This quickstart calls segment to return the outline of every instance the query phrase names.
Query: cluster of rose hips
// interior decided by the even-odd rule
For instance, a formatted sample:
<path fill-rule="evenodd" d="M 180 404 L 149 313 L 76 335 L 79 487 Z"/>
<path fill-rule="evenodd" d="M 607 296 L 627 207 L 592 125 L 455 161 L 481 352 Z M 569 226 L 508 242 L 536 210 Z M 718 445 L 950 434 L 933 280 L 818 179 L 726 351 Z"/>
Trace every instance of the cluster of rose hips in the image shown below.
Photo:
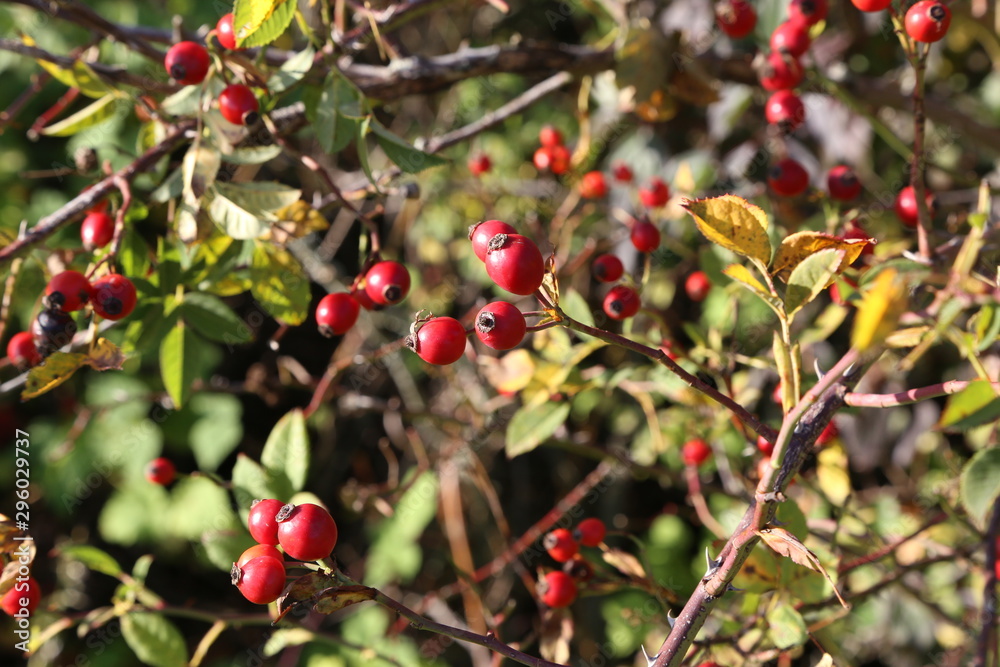
<path fill-rule="evenodd" d="M 534 152 L 533 163 L 539 171 L 548 171 L 555 175 L 560 175 L 569 171 L 571 154 L 569 150 L 564 144 L 564 139 L 562 133 L 552 125 L 546 125 L 539 131 L 539 139 L 540 147 Z"/>
<path fill-rule="evenodd" d="M 52 353 L 70 342 L 77 330 L 77 325 L 70 313 L 80 310 L 89 305 L 97 316 L 110 320 L 119 320 L 130 314 L 136 305 L 137 298 L 135 286 L 128 278 L 119 274 L 107 274 L 92 282 L 83 274 L 74 270 L 67 270 L 53 276 L 46 287 L 43 308 L 33 321 L 30 332 L 20 332 L 14 335 L 8 343 L 7 354 L 10 361 L 20 368 L 25 369 L 35 366 Z"/>
<path fill-rule="evenodd" d="M 774 30 L 769 41 L 771 52 L 767 55 L 760 76 L 761 86 L 772 93 L 765 105 L 765 117 L 770 124 L 778 126 L 783 132 L 792 132 L 802 125 L 805 119 L 805 107 L 799 95 L 792 90 L 803 80 L 804 71 L 799 59 L 810 48 L 812 28 L 827 16 L 827 0 L 792 0 L 788 6 L 788 19 Z M 919 0 L 906 11 L 904 23 L 908 36 L 917 42 L 930 43 L 940 40 L 947 32 L 951 16 L 949 8 L 937 0 Z M 781 196 L 794 197 L 805 192 L 809 184 L 809 174 L 798 161 L 786 157 L 773 164 L 767 179 L 772 191 Z M 756 25 L 757 17 L 753 6 L 744 0 L 728 0 L 718 5 L 716 12 L 717 22 L 723 32 L 733 38 L 742 38 L 750 34 Z M 827 183 L 830 198 L 842 201 L 852 201 L 861 193 L 861 185 L 850 166 L 837 165 L 828 172 Z M 913 228 L 917 226 L 917 204 L 913 186 L 906 186 L 898 194 L 893 208 L 902 225 Z M 865 12 L 876 12 L 890 8 L 891 0 L 851 0 L 858 9 Z M 867 237 L 862 230 L 851 225 L 845 237 Z M 933 208 L 933 197 L 927 193 L 928 206 Z"/>
<path fill-rule="evenodd" d="M 211 59 L 206 47 L 193 41 L 182 41 L 174 45 L 167 51 L 164 61 L 165 68 L 172 79 L 182 85 L 196 85 L 203 82 L 209 71 Z M 241 84 L 231 84 L 222 90 L 217 100 L 219 111 L 226 120 L 236 125 L 254 125 L 259 117 L 259 103 L 257 97 L 248 86 Z M 236 38 L 233 23 L 233 14 L 229 13 L 218 20 L 214 33 L 222 47 L 229 50 L 236 50 Z"/>
<path fill-rule="evenodd" d="M 315 314 L 320 333 L 327 337 L 342 335 L 352 328 L 357 320 L 362 307 L 368 310 L 394 305 L 402 301 L 408 294 L 411 283 L 409 272 L 402 263 L 389 260 L 381 260 L 374 263 L 363 275 L 357 278 L 350 292 L 331 293 L 323 297 L 317 306 Z"/>
<path fill-rule="evenodd" d="M 18 576 L 13 587 L 0 598 L 0 608 L 11 617 L 20 618 L 26 618 L 32 614 L 40 602 L 42 596 L 39 584 L 31 575 L 25 577 Z"/>
<path fill-rule="evenodd" d="M 543 545 L 549 555 L 556 561 L 564 564 L 563 569 L 549 572 L 544 575 L 537 585 L 537 591 L 545 605 L 554 608 L 566 607 L 575 600 L 577 593 L 577 580 L 589 578 L 592 571 L 589 565 L 578 553 L 580 546 L 595 547 L 601 545 L 606 534 L 606 527 L 599 518 L 587 518 L 580 522 L 573 531 L 563 528 L 555 529 L 544 536 Z"/>
<path fill-rule="evenodd" d="M 337 541 L 338 533 L 337 525 L 327 510 L 315 504 L 307 503 L 296 505 L 273 499 L 254 500 L 248 518 L 248 527 L 251 535 L 258 543 L 245 551 L 233 565 L 231 572 L 232 582 L 249 601 L 258 604 L 267 604 L 277 599 L 284 589 L 286 580 L 285 555 L 300 561 L 316 561 L 329 557 Z"/>

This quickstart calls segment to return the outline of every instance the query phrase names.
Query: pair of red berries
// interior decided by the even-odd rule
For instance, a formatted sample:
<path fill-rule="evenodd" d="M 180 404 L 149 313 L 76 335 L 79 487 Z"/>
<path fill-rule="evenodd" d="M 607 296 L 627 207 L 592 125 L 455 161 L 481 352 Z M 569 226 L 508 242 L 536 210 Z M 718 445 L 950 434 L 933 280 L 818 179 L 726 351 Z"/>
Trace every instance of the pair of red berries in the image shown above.
<path fill-rule="evenodd" d="M 404 264 L 390 260 L 381 260 L 372 265 L 366 273 L 363 280 L 349 293 L 344 292 L 327 294 L 316 307 L 315 316 L 320 333 L 327 337 L 342 335 L 351 329 L 356 322 L 362 306 L 367 310 L 379 307 L 394 305 L 404 299 L 408 294 L 411 284 L 410 274 Z"/>
<path fill-rule="evenodd" d="M 573 531 L 563 528 L 556 529 L 548 533 L 543 539 L 543 546 L 551 557 L 558 562 L 564 563 L 572 559 L 579 552 L 579 546 L 596 547 L 602 543 L 606 534 L 606 528 L 602 520 L 593 517 L 582 520 Z"/>
<path fill-rule="evenodd" d="M 444 316 L 415 321 L 411 335 L 406 338 L 406 345 L 424 361 L 436 365 L 448 365 L 459 360 L 465 352 L 467 332 L 458 319 Z M 513 305 L 504 301 L 496 301 L 483 307 L 476 316 L 474 330 L 478 338 L 490 348 L 501 351 L 512 349 L 522 342 L 527 332 L 527 326 L 523 314 Z"/>
<path fill-rule="evenodd" d="M 207 75 L 210 64 L 210 57 L 204 46 L 195 42 L 183 41 L 174 45 L 167 51 L 164 62 L 166 70 L 174 80 L 183 85 L 193 85 L 201 83 Z M 259 118 L 259 103 L 256 96 L 248 86 L 241 84 L 230 84 L 219 94 L 218 103 L 220 112 L 227 121 L 237 125 L 253 125 Z M 231 19 L 229 27 L 231 35 Z"/>
<path fill-rule="evenodd" d="M 248 600 L 257 604 L 268 604 L 279 597 L 285 585 L 284 555 L 303 561 L 313 561 L 327 558 L 332 552 L 338 537 L 338 530 L 335 522 L 326 509 L 311 503 L 296 505 L 283 503 L 275 498 L 254 501 L 248 519 L 249 531 L 258 544 L 246 550 L 234 564 L 231 573 L 232 582 Z"/>
<path fill-rule="evenodd" d="M 539 131 L 539 141 L 541 145 L 535 152 L 533 156 L 533 162 L 538 171 L 549 171 L 557 176 L 569 171 L 571 154 L 565 145 L 562 133 L 552 125 L 546 125 Z"/>
<path fill-rule="evenodd" d="M 12 588 L 7 591 L 0 599 L 0 608 L 7 614 L 13 617 L 23 618 L 26 612 L 29 617 L 34 612 L 41 600 L 41 592 L 39 583 L 30 575 L 22 580 L 19 576 Z"/>

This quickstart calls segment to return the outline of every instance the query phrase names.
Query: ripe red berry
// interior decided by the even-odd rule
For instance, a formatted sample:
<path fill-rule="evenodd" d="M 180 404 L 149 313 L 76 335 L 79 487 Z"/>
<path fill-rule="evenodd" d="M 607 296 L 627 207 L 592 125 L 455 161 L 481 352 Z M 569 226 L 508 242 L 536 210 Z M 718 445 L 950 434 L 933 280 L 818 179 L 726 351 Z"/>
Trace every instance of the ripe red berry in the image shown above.
<path fill-rule="evenodd" d="M 617 162 L 612 169 L 613 176 L 617 182 L 628 183 L 633 180 L 633 172 L 624 162 Z"/>
<path fill-rule="evenodd" d="M 843 201 L 849 201 L 855 199 L 861 192 L 862 187 L 854 172 L 849 166 L 843 165 L 839 165 L 832 168 L 828 173 L 827 180 L 828 188 L 831 198 Z"/>
<path fill-rule="evenodd" d="M 839 436 L 839 431 L 835 423 L 831 420 L 817 438 L 816 443 L 817 445 L 822 446 L 828 444 L 830 441 Z"/>
<path fill-rule="evenodd" d="M 554 146 L 543 146 L 537 149 L 533 157 L 534 166 L 541 171 L 547 170 L 557 175 L 565 173 L 569 167 L 570 153 L 563 145 L 556 145 Z"/>
<path fill-rule="evenodd" d="M 765 90 L 774 91 L 794 88 L 803 80 L 804 72 L 799 60 L 794 56 L 777 51 L 772 51 L 767 57 L 760 73 L 760 81 Z"/>
<path fill-rule="evenodd" d="M 475 321 L 475 331 L 479 339 L 488 346 L 497 350 L 508 350 L 518 345 L 523 339 L 526 333 L 526 321 L 520 310 L 511 304 L 504 301 L 498 301 L 489 304 L 480 310 Z"/>
<path fill-rule="evenodd" d="M 586 199 L 597 199 L 605 197 L 608 191 L 607 183 L 602 172 L 598 171 L 591 171 L 583 175 L 579 184 L 579 190 L 582 197 Z"/>
<path fill-rule="evenodd" d="M 786 158 L 773 165 L 768 174 L 767 180 L 769 185 L 776 194 L 787 197 L 797 196 L 805 191 L 809 184 L 809 175 L 801 164 L 790 158 Z"/>
<path fill-rule="evenodd" d="M 414 352 L 427 363 L 438 365 L 447 365 L 458 361 L 464 353 L 466 346 L 466 330 L 459 321 L 450 317 L 434 317 L 420 324 L 415 333 L 407 337 L 406 346 Z"/>
<path fill-rule="evenodd" d="M 651 222 L 647 220 L 638 220 L 632 226 L 630 234 L 630 238 L 635 248 L 641 252 L 653 252 L 659 247 L 661 240 L 661 235 L 659 229 Z"/>
<path fill-rule="evenodd" d="M 807 51 L 810 45 L 809 26 L 802 21 L 790 19 L 779 25 L 770 36 L 770 47 L 772 51 L 781 51 L 786 52 L 795 57 L 800 57 Z"/>
<path fill-rule="evenodd" d="M 257 604 L 268 604 L 276 600 L 281 594 L 285 586 L 285 568 L 283 562 L 265 555 L 252 559 L 241 566 L 234 564 L 231 574 L 232 581 L 248 601 Z"/>
<path fill-rule="evenodd" d="M 216 36 L 223 48 L 230 50 L 236 50 L 237 46 L 237 41 L 233 23 L 234 18 L 234 14 L 231 12 L 222 16 L 217 23 L 216 28 Z"/>
<path fill-rule="evenodd" d="M 225 119 L 231 123 L 238 125 L 252 125 L 258 121 L 259 103 L 256 96 L 250 88 L 242 84 L 231 84 L 221 92 L 218 99 L 220 112 Z"/>
<path fill-rule="evenodd" d="M 84 219 L 81 225 L 81 239 L 86 250 L 91 251 L 106 246 L 113 238 L 115 225 L 114 220 L 111 216 L 104 212 L 90 212 Z"/>
<path fill-rule="evenodd" d="M 32 323 L 31 334 L 38 353 L 43 359 L 71 342 L 77 330 L 76 324 L 70 315 L 57 308 L 46 308 L 40 312 Z"/>
<path fill-rule="evenodd" d="M 338 538 L 338 530 L 335 522 L 326 509 L 312 503 L 304 503 L 293 507 L 289 513 L 281 512 L 278 516 L 278 541 L 285 554 L 298 560 L 313 561 L 328 557 L 332 552 Z"/>
<path fill-rule="evenodd" d="M 508 224 L 498 220 L 489 220 L 477 223 L 469 227 L 469 237 L 472 243 L 473 249 L 476 255 L 480 260 L 485 261 L 487 253 L 487 247 L 490 240 L 498 234 L 513 234 L 517 231 Z"/>
<path fill-rule="evenodd" d="M 768 123 L 778 125 L 785 132 L 793 131 L 802 125 L 805 119 L 805 107 L 800 97 L 791 90 L 778 90 L 771 95 L 765 105 L 765 116 Z"/>
<path fill-rule="evenodd" d="M 563 136 L 560 131 L 551 125 L 544 125 L 539 132 L 539 143 L 544 147 L 549 147 L 549 148 L 563 145 Z"/>
<path fill-rule="evenodd" d="M 692 273 L 686 278 L 685 285 L 685 292 L 692 301 L 697 302 L 703 301 L 707 296 L 712 287 L 712 283 L 705 272 L 700 270 Z"/>
<path fill-rule="evenodd" d="M 473 175 L 478 176 L 489 171 L 490 171 L 492 164 L 489 156 L 483 153 L 480 153 L 469 158 L 468 163 L 468 169 Z"/>
<path fill-rule="evenodd" d="M 790 0 L 788 7 L 789 20 L 800 20 L 810 26 L 814 25 L 826 18 L 828 11 L 828 7 L 827 0 Z"/>
<path fill-rule="evenodd" d="M 562 528 L 557 528 L 546 535 L 543 539 L 543 546 L 551 557 L 558 562 L 565 562 L 571 559 L 578 551 L 578 545 L 569 530 Z"/>
<path fill-rule="evenodd" d="M 928 43 L 936 42 L 943 38 L 947 32 L 950 25 L 951 17 L 950 9 L 945 5 L 937 0 L 920 0 L 907 10 L 904 21 L 906 32 L 913 39 L 919 42 Z"/>
<path fill-rule="evenodd" d="M 546 574 L 544 578 L 537 586 L 537 591 L 541 596 L 543 603 L 552 608 L 559 608 L 568 606 L 574 601 L 577 591 L 576 584 L 570 576 L 562 571 L 554 571 Z"/>
<path fill-rule="evenodd" d="M 702 439 L 698 438 L 689 441 L 684 444 L 682 450 L 682 459 L 686 466 L 699 466 L 708 460 L 712 452 L 710 446 Z"/>
<path fill-rule="evenodd" d="M 357 286 L 352 287 L 350 294 L 359 305 L 366 310 L 370 311 L 378 307 L 366 293 L 363 281 L 362 284 Z"/>
<path fill-rule="evenodd" d="M 759 451 L 765 456 L 770 457 L 773 452 L 774 444 L 768 440 L 763 436 L 758 436 L 756 445 Z"/>
<path fill-rule="evenodd" d="M 284 562 L 284 555 L 274 546 L 267 544 L 257 544 L 245 550 L 236 562 L 237 566 L 242 567 L 248 562 L 254 558 L 263 557 L 272 558 L 277 560 L 282 563 Z"/>
<path fill-rule="evenodd" d="M 603 308 L 605 313 L 611 318 L 617 320 L 623 320 L 633 316 L 638 312 L 641 305 L 641 299 L 635 289 L 624 285 L 617 285 L 608 292 L 603 302 Z"/>
<path fill-rule="evenodd" d="M 134 284 L 126 277 L 120 274 L 108 274 L 97 279 L 93 284 L 93 307 L 96 314 L 105 319 L 112 320 L 119 320 L 131 314 L 137 304 L 137 294 Z"/>
<path fill-rule="evenodd" d="M 716 20 L 719 27 L 729 38 L 739 39 L 747 36 L 752 32 L 757 22 L 757 15 L 752 5 L 744 0 L 725 0 L 716 6 Z"/>
<path fill-rule="evenodd" d="M 641 203 L 648 208 L 656 208 L 665 205 L 669 199 L 670 195 L 669 188 L 665 182 L 658 177 L 652 177 L 646 186 L 639 188 L 638 193 Z"/>
<path fill-rule="evenodd" d="M 164 62 L 167 72 L 178 84 L 189 85 L 201 83 L 206 77 L 210 63 L 210 57 L 203 45 L 189 41 L 183 41 L 174 45 L 167 51 Z"/>
<path fill-rule="evenodd" d="M 898 218 L 903 225 L 912 228 L 918 227 L 918 207 L 914 188 L 911 186 L 905 186 L 898 194 L 894 204 L 894 209 Z M 932 216 L 935 208 L 935 200 L 932 193 L 925 190 L 925 200 Z"/>
<path fill-rule="evenodd" d="M 360 305 L 350 294 L 342 292 L 328 294 L 322 298 L 316 308 L 315 315 L 319 331 L 324 337 L 331 337 L 335 335 L 342 335 L 352 328 L 357 320 L 360 310 Z"/>
<path fill-rule="evenodd" d="M 488 243 L 485 264 L 487 273 L 498 286 L 507 291 L 519 295 L 531 295 L 541 286 L 545 272 L 545 263 L 537 246 L 531 239 L 517 234 L 501 233 L 494 236 Z"/>
<path fill-rule="evenodd" d="M 579 523 L 573 533 L 574 537 L 582 546 L 595 547 L 601 544 L 605 538 L 606 532 L 605 524 L 600 519 L 591 517 L 583 520 Z"/>
<path fill-rule="evenodd" d="M 623 264 L 619 258 L 612 254 L 604 254 L 597 257 L 592 264 L 592 272 L 594 276 L 598 281 L 606 283 L 614 282 L 621 278 L 624 272 L 624 268 Z"/>
<path fill-rule="evenodd" d="M 365 291 L 369 298 L 376 304 L 385 306 L 397 304 L 406 297 L 409 291 L 411 283 L 409 272 L 404 265 L 398 262 L 385 260 L 375 263 L 367 272 L 365 278 Z"/>
<path fill-rule="evenodd" d="M 92 296 L 92 286 L 90 282 L 82 273 L 72 270 L 67 270 L 53 276 L 46 287 L 46 302 L 49 307 L 59 309 L 65 312 L 72 312 L 78 310 L 88 303 Z"/>
<path fill-rule="evenodd" d="M 852 2 L 857 9 L 864 12 L 875 12 L 885 10 L 892 4 L 892 0 L 852 0 Z"/>
<path fill-rule="evenodd" d="M 9 361 L 14 365 L 23 370 L 34 366 L 41 362 L 42 358 L 38 351 L 32 335 L 29 331 L 16 333 L 9 341 L 6 350 Z"/>
<path fill-rule="evenodd" d="M 31 615 L 37 607 L 41 599 L 41 591 L 38 582 L 30 575 L 23 580 L 18 579 L 12 588 L 6 592 L 0 600 L 0 607 L 7 614 L 13 617 L 23 618 Z"/>
<path fill-rule="evenodd" d="M 151 483 L 163 486 L 167 486 L 173 482 L 176 476 L 176 467 L 170 459 L 163 457 L 159 457 L 149 462 L 144 469 L 145 478 Z"/>
<path fill-rule="evenodd" d="M 286 504 L 276 499 L 264 499 L 262 500 L 255 500 L 251 507 L 248 518 L 248 526 L 250 534 L 259 544 L 278 545 L 278 524 L 276 517 Z"/>

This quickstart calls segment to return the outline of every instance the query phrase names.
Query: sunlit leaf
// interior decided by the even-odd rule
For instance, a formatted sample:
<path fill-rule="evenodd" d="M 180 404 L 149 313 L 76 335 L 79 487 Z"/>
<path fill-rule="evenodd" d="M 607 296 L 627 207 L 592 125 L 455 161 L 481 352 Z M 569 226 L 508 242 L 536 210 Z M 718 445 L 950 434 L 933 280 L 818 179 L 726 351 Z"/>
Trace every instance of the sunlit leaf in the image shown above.
<path fill-rule="evenodd" d="M 848 468 L 848 461 L 847 454 L 839 444 L 830 444 L 820 450 L 817 456 L 817 480 L 820 488 L 829 500 L 837 507 L 843 507 L 851 492 L 851 483 Z"/>
<path fill-rule="evenodd" d="M 771 270 L 775 277 L 787 282 L 791 271 L 801 262 L 808 257 L 822 250 L 831 249 L 843 250 L 845 254 L 845 267 L 853 263 L 869 243 L 864 239 L 847 239 L 819 232 L 805 231 L 792 234 L 782 240 L 775 254 Z"/>
<path fill-rule="evenodd" d="M 1000 448 L 993 447 L 981 451 L 974 455 L 962 471 L 960 487 L 963 505 L 979 526 L 983 526 L 996 500 L 1000 495 Z"/>
<path fill-rule="evenodd" d="M 803 307 L 813 300 L 835 280 L 837 274 L 847 266 L 845 250 L 831 248 L 816 252 L 797 264 L 790 274 L 784 300 L 786 313 L 790 319 Z"/>
<path fill-rule="evenodd" d="M 880 344 L 895 330 L 897 322 L 907 305 L 905 287 L 894 269 L 886 269 L 881 271 L 870 289 L 864 293 L 856 315 L 851 337 L 852 346 L 859 351 L 864 351 L 873 346 Z"/>
<path fill-rule="evenodd" d="M 26 400 L 40 396 L 68 380 L 78 369 L 86 363 L 87 355 L 80 353 L 67 353 L 57 351 L 46 358 L 43 364 L 34 367 L 28 372 L 25 387 L 22 391 L 21 399 Z"/>
<path fill-rule="evenodd" d="M 274 483 L 281 492 L 278 497 L 290 497 L 304 487 L 310 460 L 309 440 L 302 411 L 296 408 L 283 416 L 272 430 L 261 454 L 261 462 Z"/>
<path fill-rule="evenodd" d="M 774 526 L 768 526 L 756 532 L 766 545 L 780 555 L 789 558 L 795 563 L 806 567 L 821 574 L 828 580 L 841 603 L 844 608 L 849 608 L 848 604 L 841 596 L 833 580 L 816 555 L 811 551 L 793 534 L 785 529 Z"/>
<path fill-rule="evenodd" d="M 328 614 L 333 613 L 351 605 L 375 599 L 376 591 L 372 588 L 360 585 L 350 585 L 327 589 L 319 594 L 313 608 L 317 613 Z"/>
<path fill-rule="evenodd" d="M 290 325 L 299 325 L 307 318 L 311 297 L 309 281 L 301 265 L 288 251 L 263 242 L 258 242 L 255 247 L 251 264 L 251 292 L 267 313 Z"/>
<path fill-rule="evenodd" d="M 130 612 L 121 617 L 121 632 L 127 644 L 143 663 L 152 667 L 185 667 L 188 658 L 186 644 L 183 636 L 179 630 L 161 614 L 150 612 Z"/>
<path fill-rule="evenodd" d="M 108 94 L 62 120 L 47 126 L 40 131 L 41 135 L 62 137 L 70 136 L 111 119 L 115 114 L 118 98 L 116 94 Z"/>
<path fill-rule="evenodd" d="M 241 48 L 264 46 L 278 38 L 291 23 L 297 4 L 294 0 L 234 0 L 234 31 L 237 38 L 237 45 Z"/>
<path fill-rule="evenodd" d="M 768 221 L 766 213 L 760 208 L 739 196 L 731 195 L 724 195 L 717 197 L 686 201 L 683 205 L 693 217 L 701 233 L 711 241 L 731 251 L 757 260 L 764 264 L 770 262 L 772 249 L 767 233 Z"/>
<path fill-rule="evenodd" d="M 557 429 L 562 426 L 569 415 L 571 406 L 567 401 L 559 402 L 548 401 L 535 406 L 526 406 L 519 409 L 511 419 L 507 429 L 505 447 L 508 458 L 512 458 L 531 451 L 554 434 Z"/>
<path fill-rule="evenodd" d="M 442 158 L 420 151 L 390 131 L 377 121 L 372 121 L 371 130 L 380 146 L 389 158 L 406 173 L 416 173 L 428 168 L 440 166 L 448 162 Z"/>

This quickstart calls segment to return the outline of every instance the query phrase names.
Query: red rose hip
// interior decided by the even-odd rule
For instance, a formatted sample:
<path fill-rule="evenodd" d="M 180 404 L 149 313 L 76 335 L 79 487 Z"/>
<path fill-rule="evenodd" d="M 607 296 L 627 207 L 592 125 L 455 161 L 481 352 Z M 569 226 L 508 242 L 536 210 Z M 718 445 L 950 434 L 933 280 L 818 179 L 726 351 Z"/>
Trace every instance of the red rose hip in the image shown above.
<path fill-rule="evenodd" d="M 928 43 L 936 42 L 943 38 L 947 32 L 950 25 L 951 15 L 950 9 L 944 4 L 936 0 L 920 0 L 908 9 L 905 16 L 904 23 L 907 34 L 913 39 L 919 42 Z"/>
<path fill-rule="evenodd" d="M 849 166 L 843 165 L 839 165 L 832 168 L 829 172 L 827 178 L 827 182 L 828 188 L 831 198 L 842 201 L 849 201 L 855 199 L 861 192 L 862 187 L 854 172 Z"/>
<path fill-rule="evenodd" d="M 298 560 L 313 561 L 328 557 L 332 552 L 338 538 L 338 530 L 335 522 L 326 509 L 312 503 L 305 503 L 293 507 L 286 517 L 284 511 L 278 515 L 278 542 L 287 555 Z"/>
<path fill-rule="evenodd" d="M 760 82 L 765 90 L 774 91 L 794 88 L 800 84 L 804 76 L 804 71 L 798 59 L 794 56 L 777 51 L 773 51 L 768 55 L 760 72 Z"/>
<path fill-rule="evenodd" d="M 647 220 L 638 220 L 633 224 L 630 234 L 630 238 L 635 248 L 641 252 L 649 253 L 654 251 L 659 247 L 661 240 L 661 234 L 657 227 L 651 222 Z"/>
<path fill-rule="evenodd" d="M 147 480 L 151 483 L 163 486 L 167 486 L 173 482 L 176 476 L 176 468 L 173 462 L 169 459 L 165 457 L 159 457 L 149 462 L 145 468 L 144 473 Z"/>
<path fill-rule="evenodd" d="M 25 370 L 36 365 L 41 362 L 42 358 L 38 351 L 32 336 L 31 332 L 21 332 L 14 334 L 7 345 L 7 356 L 9 361 L 20 369 Z"/>
<path fill-rule="evenodd" d="M 84 219 L 81 225 L 81 239 L 86 250 L 91 251 L 106 246 L 113 238 L 115 225 L 114 220 L 111 216 L 104 212 L 95 211 L 88 214 Z"/>
<path fill-rule="evenodd" d="M 252 125 L 258 121 L 259 103 L 256 96 L 250 88 L 242 84 L 230 84 L 220 94 L 218 100 L 220 113 L 228 121 L 236 125 Z"/>
<path fill-rule="evenodd" d="M 360 311 L 360 305 L 349 293 L 332 293 L 323 297 L 317 306 L 315 314 L 319 332 L 326 337 L 331 337 L 335 335 L 342 335 L 352 328 L 356 322 Z"/>
<path fill-rule="evenodd" d="M 804 193 L 810 183 L 808 173 L 800 163 L 790 158 L 786 158 L 773 165 L 768 174 L 767 180 L 769 185 L 776 194 L 787 197 L 792 197 Z"/>
<path fill-rule="evenodd" d="M 665 182 L 658 177 L 652 177 L 645 187 L 640 187 L 638 193 L 641 203 L 648 208 L 656 208 L 665 205 L 669 199 L 670 193 L 669 188 Z"/>
<path fill-rule="evenodd" d="M 712 284 L 706 273 L 702 271 L 695 271 L 689 275 L 685 281 L 685 292 L 692 301 L 697 302 L 703 301 L 711 290 Z"/>
<path fill-rule="evenodd" d="M 725 0 L 717 5 L 716 12 L 716 21 L 721 31 L 731 38 L 738 39 L 745 37 L 752 32 L 757 22 L 757 15 L 752 5 L 744 0 Z"/>
<path fill-rule="evenodd" d="M 503 301 L 497 301 L 486 306 L 478 313 L 475 323 L 475 331 L 478 338 L 486 345 L 497 350 L 508 350 L 518 345 L 523 340 L 526 333 L 526 324 L 525 319 L 521 311 L 511 304 Z"/>
<path fill-rule="evenodd" d="M 603 304 L 604 312 L 611 318 L 615 320 L 623 320 L 633 316 L 639 311 L 641 304 L 641 300 L 637 291 L 629 286 L 619 285 L 612 288 L 605 297 Z"/>
<path fill-rule="evenodd" d="M 237 40 L 233 22 L 234 20 L 234 14 L 231 12 L 222 16 L 217 23 L 216 28 L 216 35 L 222 47 L 228 50 L 237 50 Z"/>
<path fill-rule="evenodd" d="M 91 300 L 93 289 L 91 283 L 82 273 L 72 270 L 67 270 L 53 276 L 46 288 L 46 302 L 49 307 L 57 308 L 65 312 L 72 312 L 80 309 Z"/>
<path fill-rule="evenodd" d="M 778 125 L 783 131 L 790 132 L 801 126 L 805 119 L 805 107 L 800 97 L 795 93 L 789 90 L 780 90 L 775 92 L 770 96 L 765 105 L 765 117 L 768 123 Z"/>
<path fill-rule="evenodd" d="M 131 314 L 137 303 L 137 294 L 134 284 L 126 277 L 119 274 L 108 274 L 96 280 L 93 284 L 93 307 L 96 314 L 105 319 L 112 320 L 119 320 Z"/>
<path fill-rule="evenodd" d="M 448 365 L 459 360 L 464 353 L 467 341 L 465 329 L 459 321 L 450 317 L 435 317 L 418 325 L 417 331 L 406 338 L 406 346 L 413 351 L 426 362 L 437 365 Z"/>
<path fill-rule="evenodd" d="M 707 461 L 711 454 L 711 448 L 704 440 L 699 438 L 687 442 L 683 445 L 682 452 L 682 459 L 685 465 L 697 467 Z"/>
<path fill-rule="evenodd" d="M 578 552 L 578 545 L 569 530 L 562 528 L 558 528 L 545 535 L 543 539 L 543 546 L 551 557 L 558 562 L 562 563 L 571 559 Z"/>
<path fill-rule="evenodd" d="M 554 571 L 545 575 L 544 579 L 539 583 L 537 588 L 543 602 L 549 607 L 556 608 L 566 607 L 574 601 L 577 591 L 575 582 L 568 574 L 562 571 Z"/>
<path fill-rule="evenodd" d="M 241 567 L 254 558 L 262 557 L 266 557 L 275 559 L 282 563 L 284 562 L 284 555 L 274 546 L 267 544 L 257 544 L 244 551 L 235 564 Z"/>
<path fill-rule="evenodd" d="M 606 533 L 606 528 L 604 523 L 600 519 L 594 518 L 588 518 L 581 521 L 577 526 L 573 534 L 574 538 L 580 542 L 583 546 L 594 547 L 599 546 L 604 540 Z"/>
<path fill-rule="evenodd" d="M 241 566 L 234 563 L 231 573 L 232 581 L 248 601 L 257 604 L 268 604 L 276 600 L 281 594 L 285 585 L 285 568 L 282 562 L 274 558 L 266 556 L 261 556 L 250 560 Z"/>
<path fill-rule="evenodd" d="M 393 261 L 380 261 L 373 265 L 368 271 L 365 277 L 366 282 L 365 291 L 369 298 L 375 303 L 382 306 L 393 305 L 400 302 L 407 296 L 411 284 L 409 272 L 403 264 Z"/>
<path fill-rule="evenodd" d="M 30 575 L 23 580 L 18 579 L 12 588 L 6 592 L 0 600 L 0 607 L 7 614 L 13 617 L 23 618 L 32 614 L 37 607 L 41 599 L 41 592 L 38 582 Z"/>
<path fill-rule="evenodd" d="M 210 63 L 210 58 L 206 49 L 200 44 L 189 41 L 183 41 L 174 45 L 167 51 L 164 62 L 165 67 L 171 78 L 181 85 L 191 85 L 201 83 L 206 77 Z"/>
<path fill-rule="evenodd" d="M 487 273 L 498 286 L 507 291 L 519 295 L 531 295 L 541 286 L 545 271 L 544 260 L 536 244 L 530 239 L 521 235 L 500 233 L 491 238 L 488 244 L 485 265 Z"/>
<path fill-rule="evenodd" d="M 515 234 L 516 230 L 510 225 L 498 220 L 487 220 L 470 226 L 469 231 L 469 237 L 472 243 L 473 249 L 476 255 L 480 260 L 485 261 L 487 253 L 489 241 L 497 234 Z"/>
<path fill-rule="evenodd" d="M 624 273 L 624 268 L 623 264 L 619 258 L 612 254 L 604 254 L 597 257 L 592 264 L 592 272 L 594 276 L 598 281 L 606 283 L 614 282 L 621 278 Z"/>
<path fill-rule="evenodd" d="M 285 507 L 285 503 L 276 499 L 255 500 L 251 507 L 248 518 L 248 526 L 251 536 L 260 544 L 276 545 L 279 543 L 278 536 L 278 523 L 276 518 L 279 512 Z"/>

